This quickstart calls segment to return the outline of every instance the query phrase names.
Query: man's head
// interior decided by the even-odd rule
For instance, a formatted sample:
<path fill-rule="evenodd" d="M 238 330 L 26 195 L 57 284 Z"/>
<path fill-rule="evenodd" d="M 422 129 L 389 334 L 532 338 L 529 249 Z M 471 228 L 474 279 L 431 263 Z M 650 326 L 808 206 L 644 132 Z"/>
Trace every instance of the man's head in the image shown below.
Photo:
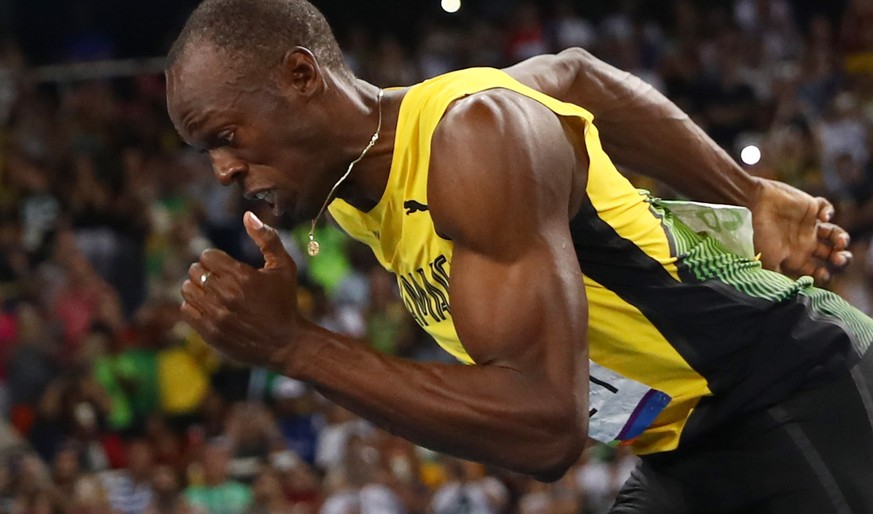
<path fill-rule="evenodd" d="M 273 204 L 275 210 L 290 210 L 299 218 L 311 218 L 342 171 L 342 161 L 336 147 L 342 133 L 336 122 L 342 108 L 341 90 L 354 79 L 344 63 L 341 52 L 324 17 L 307 0 L 205 0 L 192 14 L 169 53 L 167 76 L 168 111 L 181 136 L 191 144 L 208 152 L 217 178 L 223 184 L 239 183 L 248 196 L 261 198 Z"/>
<path fill-rule="evenodd" d="M 322 66 L 344 73 L 348 71 L 340 49 L 325 18 L 312 4 L 305 0 L 205 0 L 192 13 L 168 54 L 168 67 L 172 67 L 192 45 L 207 43 L 225 52 L 230 57 L 238 60 L 237 65 L 248 66 L 253 72 L 273 70 L 280 64 L 287 50 L 299 46 L 310 50 Z"/>

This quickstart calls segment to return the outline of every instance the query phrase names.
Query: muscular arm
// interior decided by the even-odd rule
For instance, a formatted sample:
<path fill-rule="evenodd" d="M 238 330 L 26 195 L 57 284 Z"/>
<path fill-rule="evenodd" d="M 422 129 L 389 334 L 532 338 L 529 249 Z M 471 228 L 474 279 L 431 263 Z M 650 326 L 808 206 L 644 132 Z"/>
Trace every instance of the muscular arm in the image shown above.
<path fill-rule="evenodd" d="M 849 241 L 848 234 L 841 228 L 829 222 L 834 209 L 826 199 L 813 197 L 786 184 L 751 176 L 744 170 L 680 109 L 655 89 L 637 77 L 613 67 L 578 47 L 556 54 L 535 57 L 504 70 L 519 81 L 558 99 L 583 106 L 594 114 L 604 148 L 617 164 L 662 181 L 697 201 L 742 205 L 752 210 L 755 233 L 755 246 L 761 253 L 764 266 L 791 275 L 814 275 L 819 282 L 829 281 L 831 270 L 845 267 L 851 260 L 851 253 L 846 250 Z"/>
<path fill-rule="evenodd" d="M 412 441 L 451 454 L 487 462 L 547 479 L 559 477 L 581 452 L 587 432 L 587 393 L 586 306 L 580 271 L 568 230 L 571 181 L 577 163 L 559 120 L 540 105 L 507 92 L 485 94 L 457 102 L 441 123 L 434 138 L 428 202 L 438 231 L 454 240 L 450 290 L 452 314 L 460 339 L 477 364 L 472 366 L 419 364 L 379 354 L 321 329 L 310 328 L 308 347 L 319 348 L 309 359 L 295 359 L 287 373 L 314 383 L 326 397 Z M 530 133 L 546 144 L 530 145 Z"/>
<path fill-rule="evenodd" d="M 556 98 L 585 107 L 594 114 L 604 148 L 616 163 L 662 181 L 699 201 L 749 205 L 759 185 L 758 179 L 748 174 L 678 107 L 651 86 L 637 77 L 608 64 L 580 48 L 572 48 L 555 55 L 544 55 L 533 58 L 504 70 L 521 82 Z"/>

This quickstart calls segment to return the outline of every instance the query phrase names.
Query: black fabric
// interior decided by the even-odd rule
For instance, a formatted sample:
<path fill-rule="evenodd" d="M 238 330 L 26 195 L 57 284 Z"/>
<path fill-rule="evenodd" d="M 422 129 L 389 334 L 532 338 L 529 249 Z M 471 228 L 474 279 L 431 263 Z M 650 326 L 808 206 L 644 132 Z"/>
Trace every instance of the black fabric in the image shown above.
<path fill-rule="evenodd" d="M 873 383 L 873 352 L 868 351 L 861 362 L 835 379 L 797 392 L 783 402 L 725 425 L 709 434 L 705 442 L 691 448 L 645 457 L 625 485 L 610 513 L 615 514 L 704 513 L 784 513 L 788 514 L 873 513 Z"/>
<path fill-rule="evenodd" d="M 797 389 L 852 365 L 856 359 L 851 335 L 840 325 L 812 314 L 806 297 L 799 295 L 783 302 L 774 302 L 746 294 L 716 279 L 703 281 L 696 280 L 690 273 L 683 274 L 683 282 L 676 281 L 664 267 L 630 240 L 621 237 L 612 226 L 600 217 L 588 198 L 570 224 L 571 234 L 582 272 L 640 310 L 695 371 L 705 378 L 713 395 L 700 403 L 683 431 L 682 444 L 691 443 L 699 436 L 736 415 L 771 405 L 786 398 Z"/>

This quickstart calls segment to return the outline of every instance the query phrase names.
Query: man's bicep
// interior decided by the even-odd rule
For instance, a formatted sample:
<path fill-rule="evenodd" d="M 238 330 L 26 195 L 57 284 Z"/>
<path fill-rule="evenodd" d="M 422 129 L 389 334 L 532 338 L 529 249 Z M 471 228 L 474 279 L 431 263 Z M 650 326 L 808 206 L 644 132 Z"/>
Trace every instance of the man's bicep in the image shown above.
<path fill-rule="evenodd" d="M 453 317 L 460 340 L 477 363 L 524 368 L 535 374 L 543 370 L 565 386 L 575 381 L 580 355 L 586 363 L 585 342 L 587 313 L 580 269 L 569 230 L 569 212 L 575 175 L 583 167 L 559 117 L 542 105 L 510 91 L 495 91 L 468 98 L 451 109 L 440 124 L 433 142 L 428 197 L 436 229 L 454 241 L 450 290 Z"/>
<path fill-rule="evenodd" d="M 461 342 L 477 364 L 503 366 L 534 375 L 536 379 L 547 377 L 552 383 L 569 385 L 576 382 L 587 361 L 586 335 L 587 323 L 587 307 L 581 273 L 571 245 L 561 244 L 557 239 L 554 245 L 519 252 L 513 260 L 496 259 L 478 252 L 456 247 L 453 259 L 450 293 L 455 327 Z"/>

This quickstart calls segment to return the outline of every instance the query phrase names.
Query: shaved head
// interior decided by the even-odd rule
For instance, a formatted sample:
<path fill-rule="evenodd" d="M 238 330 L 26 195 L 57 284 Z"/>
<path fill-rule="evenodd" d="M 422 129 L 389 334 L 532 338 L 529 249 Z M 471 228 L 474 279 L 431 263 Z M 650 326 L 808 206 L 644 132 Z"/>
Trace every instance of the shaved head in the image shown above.
<path fill-rule="evenodd" d="M 351 75 L 344 61 L 342 53 L 327 21 L 318 9 L 305 0 L 205 0 L 192 13 L 170 51 L 168 57 L 168 67 L 172 67 L 193 43 L 206 43 L 227 54 L 241 64 L 248 66 L 251 71 L 262 71 L 272 70 L 280 64 L 287 51 L 298 46 L 308 48 L 322 66 L 345 75 Z"/>

